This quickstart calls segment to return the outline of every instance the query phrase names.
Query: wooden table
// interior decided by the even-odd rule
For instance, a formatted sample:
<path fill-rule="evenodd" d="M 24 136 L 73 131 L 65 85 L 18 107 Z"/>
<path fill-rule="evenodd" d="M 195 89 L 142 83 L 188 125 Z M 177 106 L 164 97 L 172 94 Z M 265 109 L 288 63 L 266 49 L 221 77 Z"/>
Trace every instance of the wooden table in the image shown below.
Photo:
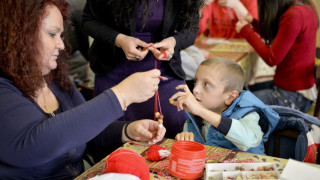
<path fill-rule="evenodd" d="M 244 72 L 245 78 L 245 86 L 247 86 L 250 81 L 255 70 L 254 68 L 256 63 L 258 59 L 258 55 L 256 53 L 246 40 L 242 39 L 224 39 L 214 38 L 202 37 L 198 37 L 195 42 L 195 46 L 199 48 L 206 58 L 212 58 L 216 57 L 220 58 L 224 58 L 232 60 L 240 64 Z"/>
<path fill-rule="evenodd" d="M 231 162 L 229 161 L 237 162 L 270 162 L 275 163 L 279 171 L 281 172 L 287 162 L 287 159 L 278 158 L 269 156 L 260 155 L 244 152 L 239 152 L 233 151 L 229 149 L 220 148 L 212 146 L 206 146 L 207 154 L 206 162 Z M 101 174 L 106 161 L 106 157 L 98 163 L 86 171 L 76 178 L 76 180 L 85 180 L 96 175 Z M 157 162 L 153 162 L 146 159 L 146 161 L 151 171 L 164 173 L 168 177 L 173 178 L 169 174 L 168 169 L 163 169 L 163 167 L 169 167 L 169 158 Z M 146 152 L 148 149 L 148 147 L 134 144 L 135 143 L 126 142 L 121 148 L 133 150 L 140 154 L 146 158 Z M 165 139 L 158 144 L 170 150 L 171 150 L 172 145 L 175 140 L 171 139 Z M 153 173 L 150 173 L 150 179 L 160 179 L 164 177 L 162 177 Z M 148 144 L 143 144 L 146 145 Z"/>
<path fill-rule="evenodd" d="M 234 62 L 238 62 L 241 60 L 246 56 L 254 52 L 253 48 L 243 39 L 227 39 L 229 40 L 224 39 L 214 38 L 200 37 L 195 40 L 195 44 L 199 49 L 203 51 L 206 56 L 206 58 L 218 57 L 230 59 L 236 61 Z M 240 46 L 246 46 L 249 48 L 240 49 L 236 49 L 238 48 L 236 47 L 241 48 Z M 222 47 L 220 48 L 214 48 L 218 46 Z M 235 45 L 239 44 L 239 46 Z"/>

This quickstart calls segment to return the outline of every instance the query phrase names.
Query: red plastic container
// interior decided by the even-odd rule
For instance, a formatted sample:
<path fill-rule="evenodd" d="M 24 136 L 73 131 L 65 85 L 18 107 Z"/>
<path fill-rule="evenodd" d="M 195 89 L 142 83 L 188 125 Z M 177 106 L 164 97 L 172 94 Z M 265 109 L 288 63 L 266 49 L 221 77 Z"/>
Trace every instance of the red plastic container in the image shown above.
<path fill-rule="evenodd" d="M 183 179 L 197 179 L 202 177 L 203 172 L 205 164 L 206 154 L 206 150 L 205 146 L 199 143 L 191 141 L 175 141 L 171 149 L 171 154 L 169 162 L 169 170 L 170 174 L 178 178 Z"/>

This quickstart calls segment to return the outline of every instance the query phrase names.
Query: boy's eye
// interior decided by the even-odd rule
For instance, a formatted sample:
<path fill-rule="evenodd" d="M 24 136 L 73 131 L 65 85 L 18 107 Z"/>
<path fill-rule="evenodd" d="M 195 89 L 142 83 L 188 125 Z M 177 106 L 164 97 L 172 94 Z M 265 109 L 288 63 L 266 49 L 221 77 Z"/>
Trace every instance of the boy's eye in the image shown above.
<path fill-rule="evenodd" d="M 209 83 L 205 83 L 205 87 L 211 87 L 213 86 Z"/>

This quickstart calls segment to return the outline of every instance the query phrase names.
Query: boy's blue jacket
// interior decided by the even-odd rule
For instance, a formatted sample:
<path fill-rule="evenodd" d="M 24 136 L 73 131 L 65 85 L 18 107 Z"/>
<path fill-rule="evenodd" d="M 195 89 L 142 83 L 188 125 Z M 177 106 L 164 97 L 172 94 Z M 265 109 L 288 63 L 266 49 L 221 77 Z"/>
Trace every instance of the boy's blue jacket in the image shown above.
<path fill-rule="evenodd" d="M 264 154 L 264 144 L 268 139 L 269 134 L 275 129 L 280 118 L 278 114 L 269 107 L 262 102 L 255 96 L 249 91 L 243 90 L 237 99 L 236 98 L 229 108 L 224 111 L 221 115 L 230 118 L 238 120 L 240 119 L 249 113 L 254 111 L 263 112 L 258 115 L 264 115 L 268 121 L 268 128 L 263 137 L 261 143 L 257 147 L 251 148 L 246 152 L 249 152 L 259 154 Z M 207 141 L 205 141 L 200 132 L 201 132 L 198 126 L 198 122 L 195 122 L 194 117 L 188 113 L 188 118 L 186 122 L 187 123 L 188 131 L 194 133 L 194 137 L 197 142 L 207 145 L 215 146 L 225 148 L 242 151 L 236 147 L 231 141 L 227 140 L 223 134 L 218 131 L 212 126 L 209 129 L 207 136 Z"/>

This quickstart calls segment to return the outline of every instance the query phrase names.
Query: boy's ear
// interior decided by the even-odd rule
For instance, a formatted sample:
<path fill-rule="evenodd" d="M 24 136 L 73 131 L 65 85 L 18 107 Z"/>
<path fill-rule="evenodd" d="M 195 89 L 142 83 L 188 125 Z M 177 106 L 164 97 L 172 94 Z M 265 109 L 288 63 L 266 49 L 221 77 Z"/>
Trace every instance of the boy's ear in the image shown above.
<path fill-rule="evenodd" d="M 228 98 L 225 100 L 225 104 L 228 106 L 232 104 L 232 103 L 239 95 L 239 94 L 236 90 L 232 90 L 234 91 L 229 92 Z"/>

